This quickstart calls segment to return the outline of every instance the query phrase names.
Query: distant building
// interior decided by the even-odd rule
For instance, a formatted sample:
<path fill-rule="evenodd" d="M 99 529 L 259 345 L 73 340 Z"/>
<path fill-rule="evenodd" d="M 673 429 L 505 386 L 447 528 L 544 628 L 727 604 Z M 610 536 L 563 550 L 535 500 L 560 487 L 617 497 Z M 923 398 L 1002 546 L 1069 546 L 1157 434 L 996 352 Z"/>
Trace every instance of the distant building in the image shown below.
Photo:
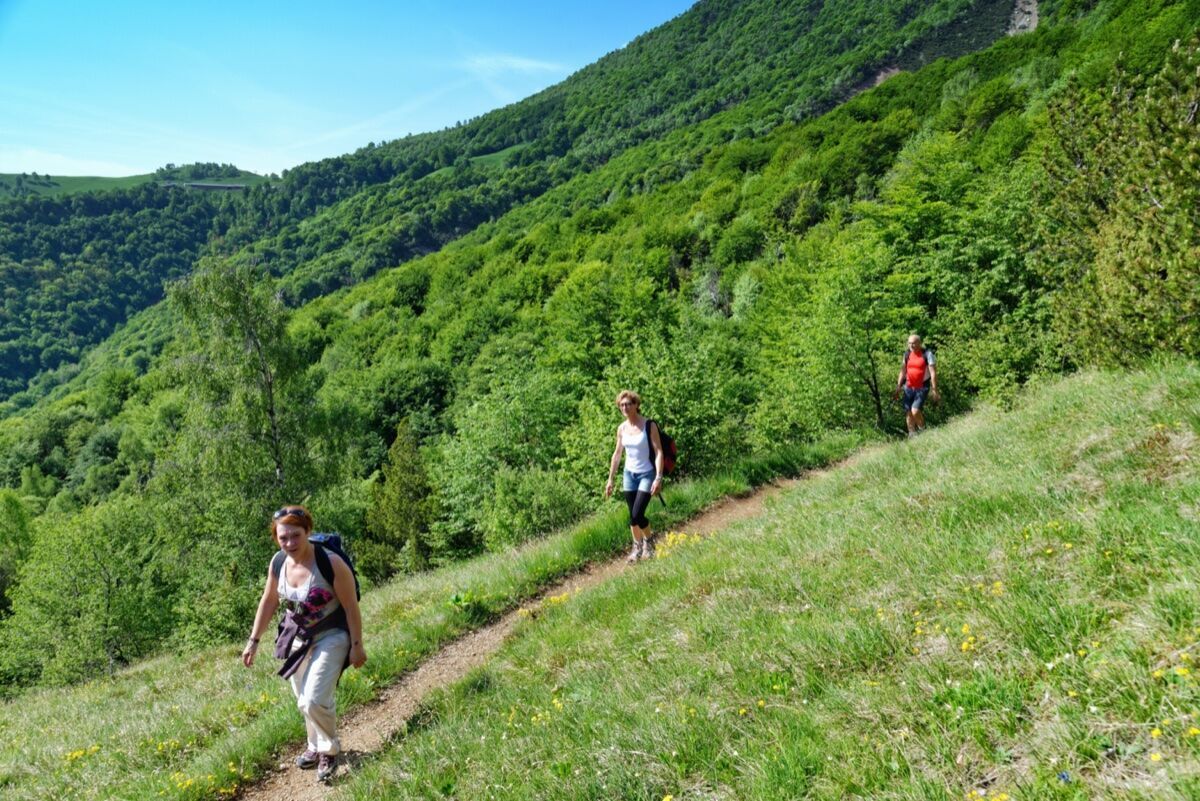
<path fill-rule="evenodd" d="M 195 182 L 164 181 L 161 185 L 168 186 L 173 186 L 204 191 L 239 191 L 247 189 L 249 185 L 243 184 L 234 184 Z"/>

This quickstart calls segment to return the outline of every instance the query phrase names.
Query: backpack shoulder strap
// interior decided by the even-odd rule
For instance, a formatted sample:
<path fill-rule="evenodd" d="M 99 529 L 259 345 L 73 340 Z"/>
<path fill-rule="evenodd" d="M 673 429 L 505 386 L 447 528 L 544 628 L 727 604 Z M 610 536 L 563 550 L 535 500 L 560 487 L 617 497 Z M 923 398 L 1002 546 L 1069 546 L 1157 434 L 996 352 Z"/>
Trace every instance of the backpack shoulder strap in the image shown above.
<path fill-rule="evenodd" d="M 334 569 L 328 552 L 322 545 L 314 543 L 314 549 L 315 561 L 318 569 L 322 576 L 330 586 L 334 586 L 335 576 Z"/>
<path fill-rule="evenodd" d="M 281 549 L 273 557 L 270 567 L 270 575 L 278 578 L 282 570 L 286 556 L 286 555 Z"/>

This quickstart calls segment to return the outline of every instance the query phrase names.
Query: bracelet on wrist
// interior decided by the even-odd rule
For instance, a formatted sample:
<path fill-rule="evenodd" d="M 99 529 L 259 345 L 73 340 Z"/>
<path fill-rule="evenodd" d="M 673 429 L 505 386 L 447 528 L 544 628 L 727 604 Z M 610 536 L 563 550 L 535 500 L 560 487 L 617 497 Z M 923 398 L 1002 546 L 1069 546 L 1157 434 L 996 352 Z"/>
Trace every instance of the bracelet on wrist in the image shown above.
<path fill-rule="evenodd" d="M 260 638 L 250 637 L 248 639 L 249 644 L 258 645 L 260 642 Z"/>

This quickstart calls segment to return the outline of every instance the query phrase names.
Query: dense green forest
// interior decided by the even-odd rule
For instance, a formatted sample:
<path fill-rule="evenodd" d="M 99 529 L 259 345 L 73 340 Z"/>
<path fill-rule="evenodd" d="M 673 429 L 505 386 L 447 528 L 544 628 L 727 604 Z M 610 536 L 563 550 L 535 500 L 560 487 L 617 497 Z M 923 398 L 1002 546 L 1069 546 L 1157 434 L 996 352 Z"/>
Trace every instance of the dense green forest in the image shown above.
<path fill-rule="evenodd" d="M 0 681 L 8 688 L 71 681 L 122 665 L 167 643 L 178 647 L 243 633 L 271 547 L 262 521 L 282 500 L 308 500 L 321 526 L 346 532 L 368 580 L 522 542 L 596 508 L 617 417 L 611 403 L 618 387 L 634 387 L 681 444 L 681 475 L 714 473 L 729 462 L 838 429 L 898 429 L 900 412 L 888 401 L 905 333 L 917 329 L 938 347 L 946 416 L 982 397 L 1010 403 L 1026 382 L 1088 364 L 1126 364 L 1162 351 L 1198 354 L 1197 221 L 1198 2 L 1043 3 L 1040 28 L 955 61 L 925 57 L 939 30 L 959 48 L 992 4 L 706 3 L 528 102 L 528 115 L 549 127 L 519 130 L 519 105 L 498 111 L 488 139 L 477 122 L 298 169 L 206 218 L 227 228 L 169 288 L 168 302 L 139 313 L 128 303 L 124 327 L 84 357 L 83 366 L 9 404 L 0 439 L 0 579 L 7 607 L 0 628 Z M 438 142 L 456 142 L 443 159 L 388 161 Z M 875 70 L 903 63 L 911 68 L 866 91 Z M 564 146 L 545 149 L 551 130 L 564 130 Z M 80 557 L 106 569 L 80 574 Z M 721 87 L 711 99 L 692 79 Z M 478 158 L 509 147 L 503 161 Z"/>
<path fill-rule="evenodd" d="M 973 50 L 1001 36 L 1011 5 L 1007 0 L 945 0 L 935 3 L 845 1 L 825 6 L 799 2 L 764 4 L 711 0 L 535 96 L 447 130 L 368 146 L 351 154 L 300 166 L 234 197 L 164 199 L 147 187 L 54 200 L 34 195 L 0 206 L 0 269 L 19 298 L 8 296 L 0 323 L 0 401 L 24 389 L 33 377 L 51 370 L 15 405 L 24 406 L 75 373 L 81 355 L 134 313 L 160 300 L 164 282 L 181 276 L 201 253 L 228 253 L 253 245 L 274 276 L 294 274 L 283 288 L 291 302 L 309 300 L 439 247 L 531 198 L 601 164 L 628 147 L 742 105 L 748 110 L 738 121 L 743 135 L 768 130 L 785 120 L 809 116 L 847 96 L 885 65 L 913 64 Z M 202 164 L 160 168 L 155 177 L 170 181 L 226 180 L 240 172 L 230 165 Z M 131 249 L 126 243 L 132 234 L 147 245 Z M 47 255 L 44 242 L 62 243 Z"/>

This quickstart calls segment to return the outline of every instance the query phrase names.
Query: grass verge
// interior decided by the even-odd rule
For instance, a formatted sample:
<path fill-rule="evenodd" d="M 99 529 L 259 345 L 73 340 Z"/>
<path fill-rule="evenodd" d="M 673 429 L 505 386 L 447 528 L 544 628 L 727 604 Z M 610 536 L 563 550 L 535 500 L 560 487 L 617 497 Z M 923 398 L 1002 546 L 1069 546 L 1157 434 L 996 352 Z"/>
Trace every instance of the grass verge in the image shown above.
<path fill-rule="evenodd" d="M 347 794 L 356 800 L 420 798 L 725 799 L 1192 799 L 1200 797 L 1200 592 L 1200 367 L 1176 364 L 1135 373 L 1081 375 L 1031 393 L 1013 413 L 984 410 L 910 442 L 866 454 L 776 498 L 764 515 L 707 540 L 678 534 L 657 562 L 554 605 L 522 626 L 494 660 L 427 704 L 411 734 L 353 778 Z"/>
<path fill-rule="evenodd" d="M 280 747 L 303 739 L 303 726 L 286 684 L 274 676 L 277 665 L 267 651 L 251 671 L 240 667 L 240 645 L 148 660 L 114 678 L 65 689 L 36 691 L 4 704 L 0 726 L 0 797 L 7 799 L 219 798 L 235 795 L 241 786 L 270 768 Z M 557 580 L 623 548 L 629 535 L 623 506 L 613 503 L 578 525 L 509 553 L 488 555 L 382 586 L 364 596 L 363 606 L 369 662 L 363 670 L 346 672 L 339 688 L 339 709 L 345 711 L 368 701 L 447 642 L 494 619 Z M 666 490 L 670 506 L 652 511 L 653 522 L 661 529 L 679 524 L 719 498 L 743 493 L 776 475 L 793 475 L 843 457 L 864 441 L 855 435 L 839 435 L 819 444 L 791 447 L 769 458 L 760 457 L 715 478 L 681 483 Z"/>

